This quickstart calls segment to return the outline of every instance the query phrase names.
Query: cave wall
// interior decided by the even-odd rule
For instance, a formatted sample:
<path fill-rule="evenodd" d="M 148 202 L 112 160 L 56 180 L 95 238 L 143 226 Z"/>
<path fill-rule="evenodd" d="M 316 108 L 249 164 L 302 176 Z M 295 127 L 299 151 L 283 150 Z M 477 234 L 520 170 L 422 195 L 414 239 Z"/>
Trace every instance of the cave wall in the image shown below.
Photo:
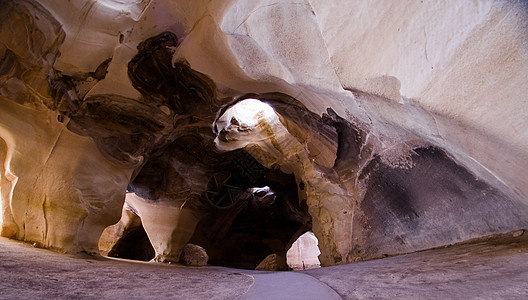
<path fill-rule="evenodd" d="M 458 163 L 442 149 L 428 144 L 423 140 L 414 140 L 386 149 L 380 148 L 380 141 L 337 115 L 331 110 L 321 118 L 291 105 L 278 104 L 270 101 L 276 108 L 277 117 L 274 123 L 269 117 L 264 127 L 261 122 L 247 134 L 228 122 L 234 115 L 228 109 L 214 124 L 223 134 L 219 134 L 216 141 L 221 149 L 244 147 L 267 167 L 278 166 L 293 173 L 297 182 L 300 201 L 306 201 L 312 218 L 313 231 L 319 239 L 321 265 L 332 265 L 344 262 L 352 262 L 427 249 L 487 235 L 510 231 L 514 228 L 525 228 L 528 224 L 526 217 L 528 209 L 518 201 L 478 178 Z M 325 148 L 336 153 L 335 160 L 331 167 L 324 166 L 324 162 L 311 158 L 313 149 L 309 147 L 313 132 L 318 132 L 319 145 L 338 145 L 337 150 Z M 239 119 L 239 122 L 251 124 L 251 120 Z M 260 95 L 259 99 L 266 99 L 269 95 Z M 325 147 L 318 147 L 318 151 L 324 151 Z M 298 132 L 308 133 L 301 136 Z"/>
<path fill-rule="evenodd" d="M 57 48 L 65 37 L 59 23 L 39 4 L 30 2 L 10 2 L 2 1 L 1 6 L 2 31 L 1 104 L 0 131 L 4 146 L 1 157 L 3 162 L 1 183 L 2 199 L 2 235 L 26 241 L 44 247 L 94 253 L 98 251 L 97 239 L 107 226 L 119 220 L 119 212 L 124 202 L 124 189 L 130 180 L 133 168 L 113 163 L 103 156 L 92 139 L 75 134 L 66 129 L 67 118 L 49 108 L 58 104 L 48 81 L 57 52 Z"/>
<path fill-rule="evenodd" d="M 0 1 L 0 134 L 2 235 L 58 250 L 95 252 L 102 229 L 119 221 L 128 186 L 131 206 L 135 207 L 159 261 L 177 261 L 200 219 L 212 211 L 201 198 L 212 175 L 219 171 L 225 152 L 243 148 L 265 166 L 294 174 L 300 202 L 307 205 L 320 248 L 322 265 L 331 265 L 430 248 L 485 235 L 528 227 L 528 123 L 526 74 L 528 70 L 527 7 L 522 1 L 378 1 L 347 1 L 333 4 L 322 1 L 178 1 L 142 0 L 130 3 L 111 1 L 26 1 Z M 231 118 L 223 114 L 233 103 L 254 96 L 273 106 L 277 114 L 276 123 L 252 127 L 248 136 L 232 125 L 230 139 L 219 142 L 220 133 L 230 125 Z M 150 177 L 163 165 L 162 177 Z"/>

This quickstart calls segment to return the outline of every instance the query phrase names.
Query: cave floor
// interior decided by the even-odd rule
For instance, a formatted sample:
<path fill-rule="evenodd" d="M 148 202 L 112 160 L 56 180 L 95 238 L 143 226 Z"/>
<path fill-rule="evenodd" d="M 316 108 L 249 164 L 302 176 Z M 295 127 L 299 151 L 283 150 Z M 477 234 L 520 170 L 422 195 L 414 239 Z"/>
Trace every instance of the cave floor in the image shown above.
<path fill-rule="evenodd" d="M 354 264 L 294 272 L 270 272 L 243 270 L 209 266 L 200 267 L 134 262 L 123 260 L 63 255 L 0 237 L 0 299 L 7 299 L 182 299 L 369 299 L 526 299 L 528 295 L 528 231 L 520 236 L 520 232 L 507 234 L 451 246 L 404 255 Z"/>

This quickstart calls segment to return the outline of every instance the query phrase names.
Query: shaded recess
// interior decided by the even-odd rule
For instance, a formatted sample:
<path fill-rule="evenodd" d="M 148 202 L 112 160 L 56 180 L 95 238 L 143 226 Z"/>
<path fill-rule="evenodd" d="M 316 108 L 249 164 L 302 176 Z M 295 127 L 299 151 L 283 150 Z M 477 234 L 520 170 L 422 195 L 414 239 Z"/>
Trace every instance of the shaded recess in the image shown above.
<path fill-rule="evenodd" d="M 185 61 L 172 62 L 174 51 L 178 44 L 178 37 L 173 32 L 164 32 L 156 36 L 148 39 L 138 45 L 138 54 L 128 63 L 128 74 L 133 86 L 145 96 L 147 100 L 167 107 L 174 113 L 179 115 L 186 114 L 201 117 L 211 117 L 216 111 L 215 103 L 214 83 L 206 76 L 191 69 Z"/>
<path fill-rule="evenodd" d="M 323 115 L 322 121 L 328 126 L 332 126 L 335 130 L 337 134 L 337 144 L 336 159 L 333 168 L 341 178 L 344 181 L 356 175 L 354 171 L 361 169 L 372 156 L 374 145 L 367 143 L 367 128 L 362 129 L 358 126 L 351 123 L 338 115 L 332 108 L 328 108 L 327 113 Z"/>
<path fill-rule="evenodd" d="M 228 171 L 232 158 L 238 153 L 221 153 L 215 150 L 213 140 L 210 135 L 210 129 L 204 128 L 189 133 L 178 138 L 164 149 L 163 153 L 150 159 L 143 167 L 136 177 L 128 186 L 128 190 L 146 199 L 154 201 L 170 201 L 171 198 L 180 197 L 182 192 L 198 189 L 195 185 L 203 185 L 203 181 L 207 181 L 212 176 L 218 176 Z M 199 193 L 193 201 L 195 205 L 200 205 Z M 202 182 L 193 182 L 195 180 Z"/>
<path fill-rule="evenodd" d="M 341 212 L 341 206 L 349 206 L 342 214 L 351 214 L 352 232 L 347 232 L 353 239 L 345 247 L 350 257 L 342 257 L 333 244 L 347 244 L 332 239 L 345 231 L 332 223 L 340 217 L 332 214 L 328 224 L 318 224 L 326 230 L 324 234 L 317 232 L 327 257 L 335 257 L 331 264 L 419 250 L 464 240 L 470 238 L 528 226 L 524 216 L 526 212 L 497 189 L 481 181 L 451 159 L 443 150 L 433 147 L 416 148 L 408 153 L 401 151 L 391 155 L 404 162 L 401 166 L 388 162 L 383 146 L 375 143 L 366 124 L 353 124 L 339 116 L 330 108 L 322 117 L 311 112 L 293 97 L 278 93 L 246 95 L 236 99 L 216 99 L 215 84 L 205 75 L 195 71 L 184 61 L 173 61 L 173 54 L 178 45 L 178 37 L 168 31 L 139 43 L 138 54 L 128 63 L 128 74 L 133 86 L 143 95 L 138 101 L 115 95 L 94 95 L 88 98 L 68 91 L 75 90 L 75 80 L 55 73 L 50 80 L 54 101 L 52 108 L 71 118 L 68 128 L 74 132 L 93 137 L 102 153 L 113 160 L 138 167 L 127 189 L 150 203 L 182 203 L 202 218 L 190 242 L 203 246 L 208 252 L 212 264 L 253 268 L 269 254 L 284 255 L 295 239 L 312 228 L 305 195 L 299 196 L 297 186 L 305 194 L 304 185 L 311 185 L 312 197 L 317 199 L 317 184 L 332 182 L 344 197 L 321 201 L 314 206 Z M 280 172 L 278 165 L 267 169 L 242 149 L 226 152 L 217 151 L 214 137 L 225 138 L 226 132 L 219 131 L 214 121 L 236 103 L 249 98 L 255 98 L 272 106 L 286 130 L 299 142 L 323 179 L 323 183 Z M 134 239 L 141 246 L 127 255 L 145 258 L 148 251 L 144 232 L 138 228 L 125 233 L 114 252 L 124 256 L 123 245 L 131 245 Z M 104 77 L 109 60 L 88 75 L 98 80 Z M 244 125 L 233 119 L 233 133 L 244 131 Z M 247 172 L 250 165 L 259 170 L 258 176 Z M 258 188 L 270 188 L 264 195 Z M 5 63 L 5 69 L 15 63 Z M 14 60 L 8 52 L 5 57 Z"/>
<path fill-rule="evenodd" d="M 205 216 L 198 225 L 190 243 L 198 244 L 205 248 L 209 256 L 209 263 L 215 265 L 253 269 L 267 256 L 274 253 L 285 257 L 287 251 L 295 240 L 302 234 L 311 229 L 311 219 L 305 202 L 299 203 L 295 178 L 292 174 L 286 174 L 275 168 L 266 173 L 261 179 L 254 183 L 256 187 L 248 189 L 237 195 L 235 204 L 227 209 L 213 211 Z"/>
<path fill-rule="evenodd" d="M 175 33 L 165 32 L 147 39 L 138 45 L 138 52 L 128 64 L 128 75 L 133 87 L 142 94 L 137 100 L 114 94 L 88 95 L 88 91 L 99 81 L 105 79 L 112 57 L 103 57 L 95 69 L 83 74 L 66 75 L 52 67 L 65 37 L 61 24 L 37 1 L 0 1 L 2 42 L 0 46 L 0 83 L 2 100 L 24 105 L 22 117 L 13 116 L 4 123 L 28 125 L 29 131 L 20 131 L 20 145 L 39 145 L 44 134 L 31 135 L 31 121 L 21 120 L 37 110 L 39 115 L 57 116 L 74 133 L 92 138 L 100 151 L 111 163 L 97 156 L 97 161 L 106 163 L 100 169 L 89 158 L 77 167 L 61 158 L 48 161 L 52 153 L 62 153 L 64 140 L 73 153 L 86 151 L 68 143 L 69 133 L 56 140 L 40 170 L 32 164 L 13 162 L 13 167 L 20 168 L 18 187 L 13 191 L 14 182 L 2 176 L 3 207 L 10 217 L 11 229 L 5 225 L 1 234 L 53 247 L 67 248 L 74 238 L 89 249 L 99 230 L 116 219 L 125 187 L 142 197 L 140 201 L 191 210 L 201 220 L 192 241 L 206 247 L 214 264 L 252 268 L 269 254 L 283 255 L 295 239 L 313 226 L 321 241 L 324 264 L 334 264 L 419 250 L 528 226 L 526 207 L 512 200 L 459 165 L 442 149 L 427 147 L 387 154 L 398 141 L 387 139 L 378 145 L 371 145 L 369 129 L 353 125 L 330 109 L 322 116 L 312 113 L 297 100 L 284 94 L 274 93 L 243 97 L 260 99 L 276 109 L 282 126 L 292 135 L 305 164 L 294 175 L 284 173 L 275 165 L 265 168 L 243 150 L 218 152 L 214 142 L 218 129 L 211 127 L 216 117 L 231 106 L 226 102 L 234 99 L 217 99 L 215 83 L 206 76 L 192 69 L 186 61 L 172 61 L 179 42 Z M 111 251 L 111 255 L 139 259 L 150 259 L 153 250 L 146 238 L 145 227 L 134 225 L 125 229 Z M 53 220 L 68 220 L 68 214 L 85 214 L 77 223 L 57 226 Z M 122 171 L 120 183 L 104 176 L 115 168 Z M 2 142 L 3 152 L 25 153 Z M 398 136 L 400 128 L 391 127 L 389 136 Z M 245 127 L 234 120 L 233 132 Z M 46 126 L 44 132 L 58 124 L 36 122 Z M 58 228 L 56 241 L 47 234 Z M 80 180 L 90 188 L 77 189 Z M 31 162 L 31 156 L 19 160 Z M 308 201 L 313 217 L 308 214 Z M 14 196 L 5 193 L 16 192 Z"/>
<path fill-rule="evenodd" d="M 53 100 L 46 104 L 49 108 L 60 112 L 60 122 L 67 117 L 71 119 L 67 124 L 68 129 L 78 134 L 92 137 L 100 150 L 108 158 L 123 164 L 141 167 L 151 156 L 155 157 L 161 155 L 167 146 L 183 135 L 205 128 L 209 128 L 220 106 L 215 94 L 215 84 L 206 76 L 191 69 L 186 61 L 171 62 L 174 50 L 178 45 L 178 38 L 174 33 L 164 32 L 146 40 L 138 45 L 138 52 L 128 64 L 128 75 L 132 84 L 143 96 L 137 100 L 114 94 L 99 94 L 86 97 L 80 87 L 91 79 L 95 83 L 105 77 L 111 58 L 101 62 L 100 66 L 92 72 L 67 76 L 55 70 L 47 77 Z M 211 139 L 215 138 L 210 130 L 205 134 L 202 130 L 201 135 L 207 135 Z"/>
<path fill-rule="evenodd" d="M 242 149 L 219 153 L 214 144 L 215 133 L 210 128 L 222 104 L 216 97 L 214 83 L 204 75 L 192 70 L 185 61 L 172 62 L 173 53 L 178 44 L 178 38 L 172 32 L 165 32 L 146 40 L 138 45 L 138 54 L 128 63 L 128 73 L 132 84 L 143 96 L 139 101 L 121 98 L 113 95 L 98 95 L 85 100 L 73 115 L 71 128 L 79 133 L 93 136 L 101 150 L 122 162 L 135 163 L 141 167 L 128 186 L 128 191 L 133 192 L 147 202 L 181 205 L 183 199 L 186 209 L 191 209 L 204 220 L 191 242 L 205 247 L 212 259 L 221 264 L 232 262 L 237 255 L 223 255 L 217 254 L 231 247 L 232 238 L 238 235 L 248 258 L 238 259 L 243 266 L 252 268 L 269 254 L 276 253 L 283 255 L 294 240 L 300 235 L 311 228 L 311 220 L 305 204 L 301 207 L 298 199 L 295 178 L 276 170 L 269 170 Z M 143 231 L 136 228 L 124 231 L 123 236 L 110 254 L 142 257 L 141 247 L 147 252 Z M 123 248 L 135 239 L 141 246 L 127 255 Z M 269 195 L 253 194 L 252 188 L 269 186 Z M 219 234 L 210 236 L 210 232 L 225 231 L 221 238 Z M 223 239 L 228 232 L 227 239 L 219 245 L 218 241 Z M 217 258 L 221 256 L 226 257 L 225 261 Z"/>
<path fill-rule="evenodd" d="M 382 160 L 379 156 L 375 156 L 362 171 L 360 178 L 366 182 L 366 193 L 360 207 L 363 216 L 354 224 L 364 229 L 363 250 L 358 244 L 355 249 L 369 258 L 381 256 L 385 253 L 400 253 L 435 247 L 486 235 L 506 232 L 514 228 L 526 228 L 528 224 L 525 217 L 527 212 L 497 189 L 480 180 L 452 160 L 443 150 L 433 147 L 423 147 L 414 149 L 408 158 L 408 166 L 393 166 Z"/>
<path fill-rule="evenodd" d="M 209 152 L 201 152 L 196 136 L 190 136 L 182 140 L 177 140 L 168 148 L 165 154 L 148 162 L 129 186 L 129 190 L 152 202 L 167 201 L 177 196 L 178 191 L 188 189 L 185 170 L 190 168 L 174 169 L 173 165 L 185 162 L 194 168 L 203 169 L 210 174 L 207 191 L 189 205 L 205 214 L 198 225 L 193 236 L 189 242 L 204 247 L 210 257 L 209 263 L 219 265 L 252 269 L 267 256 L 274 253 L 284 255 L 294 241 L 305 232 L 311 229 L 311 219 L 305 202 L 299 203 L 295 178 L 292 174 L 286 174 L 277 169 L 266 169 L 245 151 L 238 150 L 225 153 Z M 152 247 L 142 241 L 136 231 L 124 231 L 122 240 L 127 241 L 137 240 L 136 249 Z M 121 254 L 117 250 L 108 255 Z"/>
<path fill-rule="evenodd" d="M 140 223 L 139 226 L 127 227 L 108 253 L 108 256 L 112 257 L 136 260 L 145 261 L 149 261 L 154 258 L 155 252 L 142 225 Z"/>

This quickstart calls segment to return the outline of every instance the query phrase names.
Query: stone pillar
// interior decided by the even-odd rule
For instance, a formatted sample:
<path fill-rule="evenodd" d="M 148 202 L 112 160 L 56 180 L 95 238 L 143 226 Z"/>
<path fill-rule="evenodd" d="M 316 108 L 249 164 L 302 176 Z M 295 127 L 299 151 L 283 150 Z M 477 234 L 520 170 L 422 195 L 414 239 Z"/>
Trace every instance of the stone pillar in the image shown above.
<path fill-rule="evenodd" d="M 193 235 L 195 228 L 201 217 L 199 212 L 185 205 L 185 200 L 177 201 L 171 201 L 171 203 L 157 203 L 140 197 L 133 193 L 127 193 L 126 199 L 127 203 L 137 211 L 142 221 L 143 226 L 155 251 L 155 256 L 153 261 L 162 262 L 171 262 L 178 263 L 183 249 Z"/>

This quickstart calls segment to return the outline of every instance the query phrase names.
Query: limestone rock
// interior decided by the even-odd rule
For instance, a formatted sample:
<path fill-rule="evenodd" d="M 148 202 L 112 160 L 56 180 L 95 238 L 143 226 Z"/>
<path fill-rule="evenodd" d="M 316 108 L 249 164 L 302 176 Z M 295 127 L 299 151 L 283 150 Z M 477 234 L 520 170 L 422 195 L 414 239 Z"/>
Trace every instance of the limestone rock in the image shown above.
<path fill-rule="evenodd" d="M 171 262 L 176 263 L 179 261 L 182 250 L 193 234 L 195 227 L 199 220 L 195 210 L 186 208 L 184 202 L 178 202 L 179 206 L 157 204 L 153 203 L 134 194 L 128 193 L 126 202 L 137 211 L 147 235 L 155 251 L 155 256 L 152 261 L 161 262 Z"/>
<path fill-rule="evenodd" d="M 268 271 L 288 271 L 289 269 L 288 265 L 287 265 L 285 256 L 283 256 L 276 254 L 271 254 L 265 258 L 255 269 L 257 270 Z"/>
<path fill-rule="evenodd" d="M 180 258 L 180 263 L 186 264 L 187 265 L 198 266 L 202 266 L 207 265 L 207 262 L 209 258 L 204 248 L 201 247 L 197 245 L 191 244 L 187 244 L 183 249 Z"/>
<path fill-rule="evenodd" d="M 103 232 L 99 241 L 99 248 L 101 255 L 105 255 L 113 257 L 146 261 L 150 261 L 155 256 L 155 252 L 142 225 L 141 219 L 138 216 L 126 202 L 123 208 L 121 220 L 117 224 L 107 227 Z"/>
<path fill-rule="evenodd" d="M 513 237 L 518 237 L 523 236 L 523 235 L 525 232 L 525 230 L 519 230 L 512 233 Z"/>
<path fill-rule="evenodd" d="M 103 229 L 119 221 L 125 199 L 141 220 L 137 239 L 150 240 L 157 261 L 177 262 L 196 229 L 226 236 L 231 226 L 219 226 L 219 220 L 229 220 L 228 224 L 246 224 L 252 211 L 274 211 L 272 198 L 265 198 L 260 206 L 251 201 L 237 202 L 248 189 L 274 184 L 287 194 L 280 213 L 267 221 L 292 221 L 282 235 L 275 225 L 267 227 L 275 238 L 261 239 L 256 244 L 269 247 L 249 258 L 281 252 L 310 227 L 319 240 L 321 265 L 333 265 L 421 250 L 488 235 L 528 228 L 528 121 L 525 100 L 527 93 L 528 51 L 525 3 L 520 2 L 472 1 L 431 2 L 425 1 L 362 1 L 335 3 L 324 1 L 161 0 L 128 2 L 75 0 L 70 2 L 24 0 L 0 2 L 0 149 L 1 235 L 68 252 L 95 252 Z M 240 153 L 245 153 L 274 176 L 251 176 L 246 168 L 233 168 Z M 115 229 L 114 237 L 137 225 L 123 220 Z M 278 173 L 289 175 L 289 188 L 276 184 Z M 263 231 L 245 238 L 244 243 L 262 236 Z M 259 101 L 267 105 L 265 110 L 254 106 Z M 244 101 L 254 103 L 239 110 Z"/>

